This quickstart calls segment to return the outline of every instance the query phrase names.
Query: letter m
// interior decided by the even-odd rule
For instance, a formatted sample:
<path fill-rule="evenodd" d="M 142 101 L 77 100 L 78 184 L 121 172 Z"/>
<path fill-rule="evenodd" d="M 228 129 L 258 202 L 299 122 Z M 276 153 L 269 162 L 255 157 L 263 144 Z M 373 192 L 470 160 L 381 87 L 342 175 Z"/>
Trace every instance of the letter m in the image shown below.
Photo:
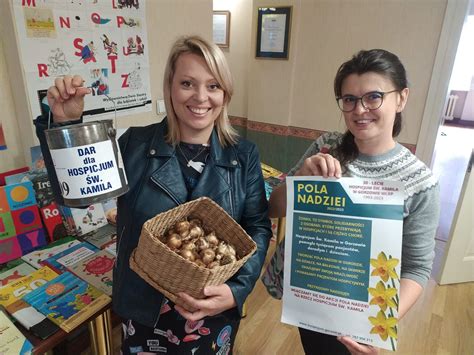
<path fill-rule="evenodd" d="M 22 0 L 22 6 L 24 7 L 26 3 L 27 6 L 31 6 L 36 7 L 35 0 Z"/>

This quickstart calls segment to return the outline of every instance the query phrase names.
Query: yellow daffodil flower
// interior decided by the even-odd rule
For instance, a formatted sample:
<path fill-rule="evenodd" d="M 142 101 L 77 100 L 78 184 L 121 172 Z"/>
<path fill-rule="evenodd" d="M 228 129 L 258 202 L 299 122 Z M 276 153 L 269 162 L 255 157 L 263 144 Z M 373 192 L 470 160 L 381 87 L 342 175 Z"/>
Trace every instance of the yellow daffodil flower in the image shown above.
<path fill-rule="evenodd" d="M 369 294 L 374 297 L 370 301 L 370 305 L 378 305 L 384 312 L 387 308 L 387 306 L 395 309 L 396 305 L 393 299 L 397 292 L 397 288 L 385 288 L 384 282 L 380 281 L 376 284 L 376 288 L 368 288 Z"/>
<path fill-rule="evenodd" d="M 397 333 L 395 327 L 398 321 L 395 317 L 386 317 L 383 311 L 379 311 L 376 317 L 369 317 L 369 321 L 372 323 L 373 327 L 370 332 L 372 334 L 379 334 L 382 340 L 386 341 L 389 335 L 392 338 L 397 339 Z"/>
<path fill-rule="evenodd" d="M 398 280 L 398 276 L 394 268 L 399 264 L 399 260 L 394 258 L 387 259 L 387 258 L 384 252 L 380 252 L 377 259 L 370 259 L 370 263 L 374 269 L 371 274 L 371 276 L 380 276 L 383 281 L 387 282 L 389 277 Z"/>

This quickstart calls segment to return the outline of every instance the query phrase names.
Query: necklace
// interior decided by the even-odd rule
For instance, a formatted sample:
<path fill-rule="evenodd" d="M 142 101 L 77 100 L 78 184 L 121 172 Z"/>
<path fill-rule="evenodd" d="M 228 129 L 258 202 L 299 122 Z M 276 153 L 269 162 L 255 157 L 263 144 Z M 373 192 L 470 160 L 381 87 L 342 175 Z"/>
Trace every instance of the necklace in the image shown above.
<path fill-rule="evenodd" d="M 194 157 L 190 159 L 188 159 L 182 149 L 180 144 L 178 144 L 178 148 L 183 156 L 187 163 L 187 167 L 191 167 L 195 170 L 200 173 L 202 173 L 203 169 L 204 169 L 205 163 L 201 162 L 195 162 L 194 159 L 195 159 L 204 152 L 207 148 L 207 146 L 202 145 L 202 147 Z"/>

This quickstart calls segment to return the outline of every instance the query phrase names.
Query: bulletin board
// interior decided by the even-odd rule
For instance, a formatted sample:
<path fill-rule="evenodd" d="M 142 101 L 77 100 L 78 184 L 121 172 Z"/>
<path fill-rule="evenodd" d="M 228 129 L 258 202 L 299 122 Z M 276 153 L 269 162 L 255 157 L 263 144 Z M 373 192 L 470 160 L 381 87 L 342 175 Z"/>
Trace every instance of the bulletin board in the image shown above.
<path fill-rule="evenodd" d="M 111 118 L 115 106 L 119 115 L 151 111 L 151 101 L 147 36 L 145 0 L 13 0 L 13 7 L 20 53 L 20 60 L 25 75 L 28 99 L 33 118 L 48 111 L 46 96 L 47 89 L 53 84 L 56 77 L 67 75 L 81 75 L 84 79 L 84 85 L 91 88 L 93 94 L 86 96 L 84 116 L 86 120 L 90 117 L 97 118 Z"/>

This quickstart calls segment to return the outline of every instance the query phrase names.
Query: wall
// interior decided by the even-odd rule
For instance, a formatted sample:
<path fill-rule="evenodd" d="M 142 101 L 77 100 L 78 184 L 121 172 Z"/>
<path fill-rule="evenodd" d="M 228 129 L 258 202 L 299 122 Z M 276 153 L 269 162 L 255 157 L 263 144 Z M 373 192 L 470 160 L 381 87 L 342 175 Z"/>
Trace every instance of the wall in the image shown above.
<path fill-rule="evenodd" d="M 249 97 L 248 120 L 281 125 L 283 136 L 288 132 L 285 127 L 304 127 L 324 131 L 344 129 L 344 123 L 335 103 L 333 91 L 333 77 L 339 65 L 359 49 L 383 48 L 397 53 L 407 68 L 411 90 L 411 96 L 405 112 L 404 128 L 398 140 L 416 146 L 444 16 L 447 0 L 401 0 L 379 1 L 371 0 L 362 2 L 322 0 L 318 1 L 298 0 L 274 0 L 271 6 L 293 6 L 292 23 L 290 38 L 290 54 L 288 60 L 271 60 L 252 58 L 249 63 L 249 80 L 248 93 Z M 267 162 L 285 169 L 293 164 L 296 157 L 293 140 L 282 137 L 271 140 L 271 145 L 281 147 L 278 152 L 264 143 L 268 136 L 249 132 L 248 137 L 257 141 Z M 257 7 L 269 5 L 267 0 L 254 0 L 251 42 L 252 54 L 256 44 Z M 282 156 L 282 152 L 291 152 L 293 157 Z M 272 131 L 261 126 L 267 134 Z M 297 147 L 300 152 L 305 149 Z"/>
<path fill-rule="evenodd" d="M 311 140 L 323 131 L 344 129 L 343 121 L 335 103 L 332 87 L 333 78 L 337 67 L 359 49 L 381 47 L 396 52 L 407 67 L 411 89 L 411 95 L 405 114 L 404 128 L 399 140 L 410 145 L 416 146 L 447 0 L 369 0 L 362 2 L 343 0 L 272 0 L 272 6 L 293 6 L 290 40 L 290 54 L 288 60 L 255 59 L 257 12 L 258 6 L 269 6 L 268 0 L 214 0 L 214 6 L 212 0 L 147 0 L 147 19 L 151 76 L 151 91 L 153 102 L 162 96 L 162 82 L 163 70 L 170 45 L 179 34 L 198 33 L 211 40 L 212 24 L 212 10 L 231 10 L 230 48 L 224 50 L 234 76 L 235 92 L 229 111 L 231 115 L 248 119 L 242 123 L 246 128 L 239 131 L 258 144 L 264 161 L 284 170 L 294 164 Z M 24 85 L 15 85 L 9 90 L 9 80 L 2 75 L 0 85 L 14 101 L 10 108 L 9 119 L 3 119 L 8 143 L 15 134 L 11 126 L 22 126 L 21 154 L 29 161 L 28 148 L 36 141 L 31 129 L 31 118 L 24 101 Z M 7 16 L 2 19 L 3 52 L 8 65 L 0 68 L 17 82 L 22 76 L 14 36 L 13 25 Z M 148 124 L 159 119 L 155 112 L 119 118 L 119 127 Z M 0 1 L 1 14 L 10 11 L 9 1 Z M 25 164 L 21 159 L 12 158 L 16 167 Z M 5 170 L 4 159 L 0 159 L 0 171 Z M 12 149 L 1 155 L 14 154 Z"/>
<path fill-rule="evenodd" d="M 235 116 L 248 118 L 248 80 L 249 62 L 251 49 L 249 43 L 250 43 L 252 23 L 252 2 L 248 0 L 214 0 L 213 5 L 213 10 L 225 10 L 230 11 L 230 31 L 229 48 L 222 48 L 231 69 L 234 82 L 234 94 L 228 110 Z"/>
<path fill-rule="evenodd" d="M 171 45 L 178 36 L 188 34 L 198 34 L 209 40 L 212 40 L 212 0 L 156 0 L 146 1 L 149 57 L 151 82 L 151 94 L 153 102 L 153 112 L 118 118 L 118 126 L 122 128 L 132 125 L 145 125 L 158 121 L 162 116 L 157 115 L 155 109 L 155 100 L 162 97 L 162 84 L 164 68 Z M 0 151 L 0 171 L 11 169 L 23 166 L 30 161 L 29 147 L 38 143 L 33 131 L 32 118 L 26 100 L 26 91 L 18 51 L 15 40 L 15 31 L 11 16 L 2 15 L 0 26 L 3 45 L 0 49 L 0 100 L 2 111 L 2 120 L 9 150 Z M 10 14 L 12 10 L 10 1 L 0 1 L 0 14 Z M 21 140 L 19 137 L 21 129 Z M 18 144 L 14 142 L 22 142 Z"/>
<path fill-rule="evenodd" d="M 7 150 L 0 151 L 0 172 L 17 168 L 23 166 L 28 163 L 24 160 L 23 150 L 21 143 L 19 127 L 16 118 L 16 113 L 14 108 L 11 88 L 10 83 L 10 76 L 8 72 L 5 57 L 5 52 L 2 38 L 0 38 L 0 105 L 2 113 L 0 117 L 0 122 L 2 122 L 7 148 Z"/>

